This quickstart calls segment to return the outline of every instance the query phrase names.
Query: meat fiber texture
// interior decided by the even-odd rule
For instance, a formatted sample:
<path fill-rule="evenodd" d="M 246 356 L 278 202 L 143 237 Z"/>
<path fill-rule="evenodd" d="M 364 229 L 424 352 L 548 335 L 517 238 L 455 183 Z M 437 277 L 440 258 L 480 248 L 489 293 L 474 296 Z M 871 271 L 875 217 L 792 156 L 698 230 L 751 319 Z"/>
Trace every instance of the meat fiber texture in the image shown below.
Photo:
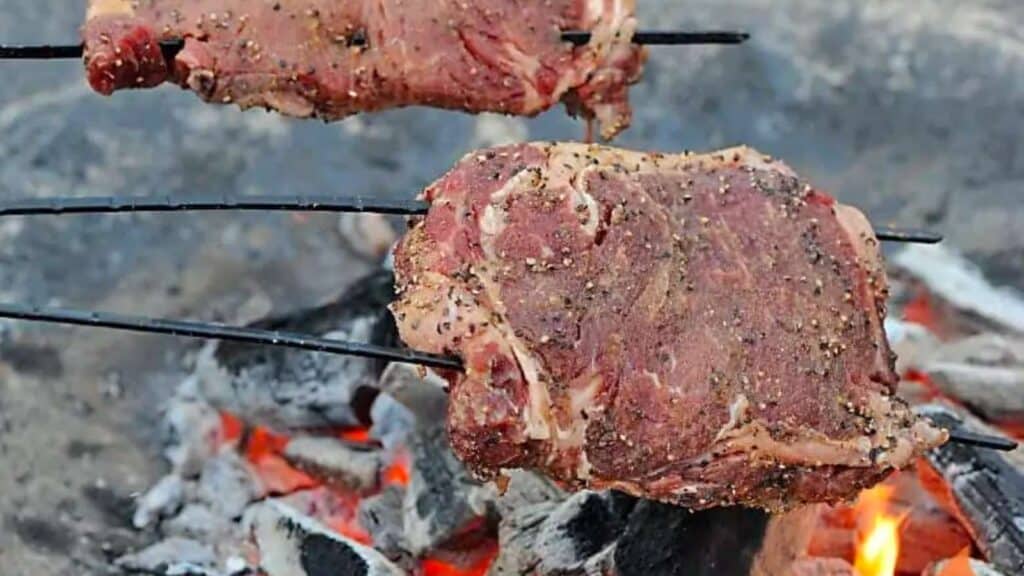
<path fill-rule="evenodd" d="M 336 120 L 356 113 L 411 105 L 532 116 L 564 101 L 572 113 L 599 120 L 603 137 L 610 138 L 629 125 L 628 86 L 639 79 L 646 52 L 630 42 L 636 27 L 633 0 L 480 0 L 469 2 L 443 2 L 435 0 L 91 0 L 83 32 L 88 79 L 94 90 L 107 95 L 119 89 L 152 87 L 169 80 L 194 91 L 207 101 L 266 107 L 294 116 Z M 560 39 L 561 30 L 592 31 L 590 43 L 577 47 Z M 159 41 L 185 39 L 184 49 L 170 61 L 162 54 Z"/>
<path fill-rule="evenodd" d="M 414 225 L 395 253 L 399 297 L 393 305 L 402 338 L 415 349 L 461 356 L 465 373 L 451 372 L 450 433 L 457 454 L 477 473 L 488 477 L 516 467 L 539 469 L 569 488 L 609 488 L 694 508 L 738 504 L 781 510 L 794 503 L 845 500 L 946 439 L 946 434 L 912 414 L 894 393 L 897 377 L 882 326 L 887 288 L 877 240 L 863 214 L 806 185 L 786 165 L 744 147 L 702 155 L 647 154 L 583 144 L 524 144 L 472 153 L 423 194 L 432 204 L 429 214 Z"/>

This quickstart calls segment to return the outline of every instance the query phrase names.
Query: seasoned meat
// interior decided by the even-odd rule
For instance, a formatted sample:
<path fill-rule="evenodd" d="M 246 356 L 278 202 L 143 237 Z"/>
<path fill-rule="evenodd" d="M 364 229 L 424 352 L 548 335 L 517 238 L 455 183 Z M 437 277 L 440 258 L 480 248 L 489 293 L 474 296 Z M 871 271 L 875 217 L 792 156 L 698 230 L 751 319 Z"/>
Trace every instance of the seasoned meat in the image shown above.
<path fill-rule="evenodd" d="M 564 100 L 572 112 L 599 120 L 603 135 L 609 138 L 630 124 L 627 88 L 639 78 L 646 52 L 630 43 L 635 27 L 634 0 L 482 0 L 470 2 L 423 0 L 90 0 L 86 24 L 83 30 L 88 78 L 94 89 L 106 95 L 123 88 L 152 87 L 169 80 L 193 90 L 208 101 L 272 108 L 290 115 L 336 119 L 360 112 L 412 105 L 533 116 Z M 591 43 L 577 47 L 560 39 L 561 30 L 592 31 Z M 185 38 L 184 49 L 168 62 L 161 53 L 159 41 Z"/>
<path fill-rule="evenodd" d="M 415 225 L 396 251 L 399 298 L 393 306 L 402 338 L 415 349 L 461 356 L 465 373 L 452 374 L 448 424 L 456 453 L 484 477 L 515 466 L 539 469 L 569 487 L 610 488 L 695 508 L 739 504 L 779 509 L 794 503 L 846 499 L 945 439 L 945 433 L 914 416 L 894 394 L 897 378 L 882 326 L 887 288 L 876 239 L 863 215 L 804 183 L 787 166 L 744 147 L 703 155 L 648 154 L 578 144 L 527 144 L 472 153 L 424 193 L 432 205 L 429 214 Z"/>

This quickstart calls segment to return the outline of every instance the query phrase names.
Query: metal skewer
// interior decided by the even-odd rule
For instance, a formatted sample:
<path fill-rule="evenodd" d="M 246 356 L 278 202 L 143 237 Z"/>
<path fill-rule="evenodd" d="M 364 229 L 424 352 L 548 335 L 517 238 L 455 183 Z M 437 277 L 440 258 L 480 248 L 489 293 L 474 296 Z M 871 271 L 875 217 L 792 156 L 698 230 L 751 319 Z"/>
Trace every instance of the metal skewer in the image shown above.
<path fill-rule="evenodd" d="M 427 202 L 411 199 L 393 199 L 358 196 L 301 196 L 289 195 L 255 196 L 211 195 L 180 200 L 170 197 L 60 197 L 40 199 L 25 199 L 0 202 L 0 216 L 27 215 L 101 214 L 148 212 L 219 211 L 233 210 L 256 211 L 348 212 L 372 212 L 384 214 L 414 216 L 427 214 L 431 205 Z M 875 228 L 876 237 L 882 241 L 931 244 L 942 241 L 942 235 L 928 231 L 883 226 Z"/>
<path fill-rule="evenodd" d="M 642 30 L 636 32 L 632 39 L 633 43 L 643 45 L 734 45 L 741 44 L 750 38 L 750 34 L 744 32 L 728 31 L 683 32 L 677 31 L 646 31 Z M 587 44 L 591 38 L 591 33 L 584 31 L 569 31 L 562 33 L 562 40 L 578 45 Z"/>
<path fill-rule="evenodd" d="M 950 442 L 990 449 L 1004 451 L 1010 451 L 1014 450 L 1018 447 L 1018 443 L 1010 439 L 996 436 L 974 433 L 962 428 L 948 430 Z"/>
<path fill-rule="evenodd" d="M 456 357 L 431 354 L 411 350 L 323 338 L 294 333 L 231 326 L 217 323 L 207 323 L 149 318 L 108 313 L 6 304 L 0 304 L 0 318 L 113 329 L 133 332 L 213 339 L 361 357 L 403 362 L 437 368 L 462 370 L 462 361 Z M 1001 437 L 979 434 L 962 429 L 949 430 L 949 441 L 993 450 L 1010 451 L 1017 448 L 1017 442 Z"/>
<path fill-rule="evenodd" d="M 895 227 L 884 226 L 874 227 L 875 236 L 881 241 L 910 243 L 933 244 L 940 243 L 943 239 L 943 235 L 925 230 L 910 229 Z"/>
<path fill-rule="evenodd" d="M 725 31 L 682 32 L 676 31 L 638 31 L 633 38 L 633 43 L 645 45 L 729 45 L 741 44 L 750 38 L 749 34 L 743 32 Z M 84 53 L 84 44 L 71 45 L 0 45 L 0 60 L 40 60 L 81 58 Z M 167 40 L 160 42 L 165 59 L 171 60 L 184 46 L 184 40 Z M 562 33 L 562 40 L 578 45 L 583 45 L 590 41 L 591 33 L 584 31 L 569 31 Z"/>
<path fill-rule="evenodd" d="M 84 54 L 84 45 L 79 43 L 74 45 L 0 45 L 0 60 L 35 60 L 68 59 L 82 58 Z M 184 47 L 184 40 L 169 40 L 159 42 L 165 59 L 170 60 Z"/>
<path fill-rule="evenodd" d="M 148 212 L 219 211 L 235 210 L 250 211 L 355 212 L 371 212 L 393 215 L 422 215 L 428 212 L 430 205 L 425 201 L 358 196 L 307 196 L 285 195 L 255 196 L 209 195 L 184 199 L 177 199 L 169 196 L 159 197 L 60 197 L 36 199 L 23 199 L 0 202 L 0 216 L 25 215 L 103 214 Z"/>
<path fill-rule="evenodd" d="M 158 319 L 98 312 L 4 304 L 0 304 L 0 318 L 113 329 L 136 332 L 222 340 L 307 350 L 312 351 L 404 362 L 432 367 L 459 370 L 463 366 L 458 358 L 424 353 L 412 350 L 323 338 L 293 333 L 231 326 L 220 324 Z"/>

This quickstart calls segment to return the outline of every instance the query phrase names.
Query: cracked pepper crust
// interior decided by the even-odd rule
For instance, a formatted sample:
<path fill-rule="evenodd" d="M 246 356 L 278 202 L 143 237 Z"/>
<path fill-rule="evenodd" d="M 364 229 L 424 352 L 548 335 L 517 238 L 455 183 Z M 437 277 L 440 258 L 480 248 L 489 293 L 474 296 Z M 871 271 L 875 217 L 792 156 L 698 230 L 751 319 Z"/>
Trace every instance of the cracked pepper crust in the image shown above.
<path fill-rule="evenodd" d="M 259 0 L 90 0 L 86 24 L 83 28 L 87 74 L 93 88 L 104 95 L 119 89 L 152 87 L 169 80 L 196 92 L 207 101 L 270 108 L 292 116 L 337 119 L 356 113 L 413 105 L 422 105 L 476 112 L 495 112 L 533 116 L 563 101 L 572 113 L 598 120 L 603 137 L 610 138 L 629 125 L 628 87 L 638 80 L 647 53 L 630 42 L 635 29 L 634 0 L 493 0 L 468 3 L 427 0 L 297 0 L 286 2 Z M 561 30 L 591 30 L 592 40 L 579 48 L 560 39 Z M 184 48 L 170 61 L 161 54 L 159 41 L 185 39 Z"/>
<path fill-rule="evenodd" d="M 695 508 L 734 504 L 780 509 L 796 503 L 847 499 L 945 439 L 945 434 L 917 417 L 893 394 L 897 379 L 883 329 L 886 281 L 875 238 L 864 216 L 803 182 L 785 165 L 743 147 L 702 155 L 649 154 L 579 144 L 525 144 L 472 153 L 423 194 L 433 205 L 428 215 L 416 222 L 395 253 L 399 295 L 393 307 L 402 337 L 412 348 L 461 356 L 466 372 L 451 374 L 450 434 L 457 454 L 482 477 L 515 467 L 537 468 L 569 487 L 611 488 Z"/>

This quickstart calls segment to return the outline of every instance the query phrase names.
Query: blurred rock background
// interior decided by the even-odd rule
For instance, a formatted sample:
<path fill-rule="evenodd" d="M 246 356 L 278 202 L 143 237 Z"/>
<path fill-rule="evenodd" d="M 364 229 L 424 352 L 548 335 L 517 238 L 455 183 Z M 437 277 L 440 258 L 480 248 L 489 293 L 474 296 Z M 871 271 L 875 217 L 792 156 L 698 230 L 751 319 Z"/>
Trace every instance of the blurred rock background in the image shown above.
<path fill-rule="evenodd" d="M 1024 288 L 1024 5 L 1014 0 L 917 0 L 640 0 L 641 21 L 649 28 L 748 29 L 755 37 L 743 48 L 655 48 L 643 83 L 634 90 L 635 126 L 615 142 L 620 146 L 664 150 L 703 150 L 744 143 L 784 159 L 802 174 L 868 213 L 873 221 L 939 229 L 997 282 Z M 532 121 L 414 109 L 364 116 L 329 125 L 206 105 L 174 87 L 102 98 L 88 90 L 78 61 L 0 64 L 0 197 L 103 194 L 170 194 L 182 197 L 201 192 L 413 195 L 473 147 L 518 140 L 580 138 L 583 128 L 558 110 Z M 9 575 L 111 574 L 107 562 L 141 537 L 129 525 L 133 494 L 161 475 L 152 422 L 161 402 L 187 366 L 197 342 L 3 322 L 0 326 L 0 567 Z M 7 219 L 0 221 L 0 300 L 236 322 L 325 302 L 373 264 L 364 251 L 352 250 L 333 216 L 202 214 Z M 0 43 L 68 42 L 74 39 L 85 2 L 62 0 L 0 0 Z"/>

